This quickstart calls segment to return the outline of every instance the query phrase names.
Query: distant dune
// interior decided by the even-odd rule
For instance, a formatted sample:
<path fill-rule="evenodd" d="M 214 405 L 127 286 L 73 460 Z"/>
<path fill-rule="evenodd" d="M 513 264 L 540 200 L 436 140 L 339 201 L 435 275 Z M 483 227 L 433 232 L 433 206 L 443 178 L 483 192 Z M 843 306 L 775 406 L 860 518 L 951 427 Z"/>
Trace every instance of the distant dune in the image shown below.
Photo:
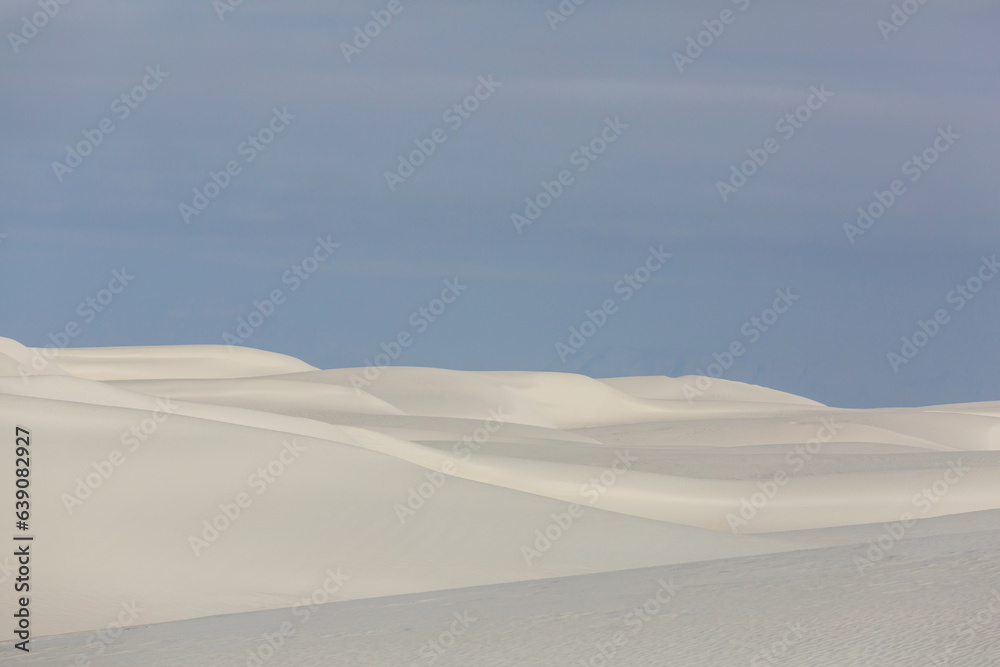
<path fill-rule="evenodd" d="M 114 620 L 125 603 L 138 602 L 143 624 L 297 606 L 333 571 L 349 576 L 328 600 L 361 599 L 795 551 L 850 542 L 861 526 L 1000 509 L 1000 402 L 900 409 L 841 410 L 770 389 L 718 379 L 651 377 L 600 379 L 561 373 L 458 371 L 405 367 L 320 370 L 287 356 L 245 348 L 190 346 L 40 350 L 0 338 L 0 432 L 11 450 L 17 425 L 30 430 L 32 440 L 33 628 L 36 636 L 95 630 Z M 0 457 L 0 480 L 13 480 L 13 454 Z M 1 611 L 8 620 L 15 604 L 5 589 Z"/>

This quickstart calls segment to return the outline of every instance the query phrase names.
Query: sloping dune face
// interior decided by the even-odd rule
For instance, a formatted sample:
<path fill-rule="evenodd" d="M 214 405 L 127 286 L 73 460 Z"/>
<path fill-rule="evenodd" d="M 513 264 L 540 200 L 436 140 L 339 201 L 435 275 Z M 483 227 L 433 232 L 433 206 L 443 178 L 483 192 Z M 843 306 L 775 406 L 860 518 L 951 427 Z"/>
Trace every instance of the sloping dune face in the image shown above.
<path fill-rule="evenodd" d="M 422 368 L 320 370 L 287 356 L 244 348 L 198 346 L 39 350 L 0 338 L 0 431 L 12 449 L 17 426 L 31 433 L 32 605 L 36 635 L 99 629 L 116 619 L 125 605 L 138 605 L 144 623 L 294 606 L 315 593 L 318 582 L 337 580 L 322 593 L 325 600 L 355 599 L 791 551 L 815 545 L 800 537 L 820 529 L 935 517 L 1000 508 L 1000 402 L 909 409 L 841 410 L 773 390 L 718 379 L 649 377 L 599 380 L 567 373 L 467 372 Z M 0 478 L 13 479 L 14 456 L 0 458 Z M 4 595 L 0 613 L 11 613 L 13 600 Z"/>

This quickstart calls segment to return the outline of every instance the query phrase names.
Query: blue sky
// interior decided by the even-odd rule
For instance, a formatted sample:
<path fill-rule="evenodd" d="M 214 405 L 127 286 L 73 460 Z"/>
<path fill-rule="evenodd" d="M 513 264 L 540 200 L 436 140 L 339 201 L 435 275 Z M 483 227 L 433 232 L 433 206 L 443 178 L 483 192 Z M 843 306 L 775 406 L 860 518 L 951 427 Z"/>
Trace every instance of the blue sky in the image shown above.
<path fill-rule="evenodd" d="M 362 366 L 400 337 L 409 341 L 392 363 L 467 369 L 563 370 L 602 376 L 704 372 L 735 345 L 742 350 L 721 376 L 798 393 L 835 406 L 866 407 L 1000 399 L 999 282 L 982 262 L 999 252 L 997 178 L 1000 5 L 983 0 L 923 4 L 882 2 L 585 2 L 557 23 L 558 0 L 483 3 L 439 1 L 285 2 L 246 0 L 221 15 L 211 0 L 165 3 L 96 1 L 63 5 L 11 0 L 0 9 L 0 133 L 0 235 L 0 334 L 34 346 L 60 343 L 69 324 L 71 346 L 223 343 L 243 319 L 257 324 L 244 344 L 294 355 L 320 367 Z M 546 206 L 530 224 L 514 224 L 512 214 L 526 214 L 526 197 Z M 342 47 L 378 17 L 386 24 L 352 50 Z M 844 232 L 863 208 L 877 212 L 861 234 Z M 671 256 L 649 271 L 650 247 Z M 797 297 L 770 314 L 780 289 Z M 180 209 L 208 203 L 195 216 Z M 123 269 L 135 279 L 111 281 Z"/>

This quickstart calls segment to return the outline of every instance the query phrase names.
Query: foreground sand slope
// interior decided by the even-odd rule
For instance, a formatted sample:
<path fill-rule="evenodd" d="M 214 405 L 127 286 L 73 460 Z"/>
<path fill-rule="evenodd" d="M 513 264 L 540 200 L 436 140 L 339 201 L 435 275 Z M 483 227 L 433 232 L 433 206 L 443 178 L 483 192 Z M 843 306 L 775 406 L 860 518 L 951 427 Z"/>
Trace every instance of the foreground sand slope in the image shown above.
<path fill-rule="evenodd" d="M 724 380 L 655 377 L 597 380 L 567 373 L 466 372 L 421 368 L 319 370 L 289 356 L 222 346 L 67 349 L 47 353 L 0 338 L 0 430 L 12 443 L 15 425 L 32 430 L 33 625 L 38 636 L 104 628 L 127 603 L 140 604 L 143 624 L 295 606 L 331 571 L 349 574 L 349 582 L 328 595 L 330 600 L 376 597 L 785 552 L 823 545 L 828 531 L 906 518 L 922 519 L 1000 508 L 1000 402 L 911 409 L 839 410 L 781 392 Z M 13 457 L 2 457 L 0 478 L 12 479 Z"/>
<path fill-rule="evenodd" d="M 139 621 L 104 648 L 98 664 L 113 667 L 261 665 L 383 665 L 448 667 L 662 665 L 682 667 L 771 667 L 779 665 L 849 667 L 921 666 L 980 667 L 996 664 L 1000 649 L 1000 563 L 996 546 L 1000 533 L 1000 510 L 926 519 L 900 539 L 887 557 L 859 572 L 854 558 L 862 558 L 884 529 L 878 525 L 804 531 L 793 538 L 824 543 L 820 548 L 764 555 L 317 605 L 306 602 L 289 609 L 261 611 L 151 625 Z M 78 656 L 94 656 L 87 633 L 40 639 L 26 665 L 69 665 Z M 350 577 L 342 583 L 345 590 L 355 582 Z"/>

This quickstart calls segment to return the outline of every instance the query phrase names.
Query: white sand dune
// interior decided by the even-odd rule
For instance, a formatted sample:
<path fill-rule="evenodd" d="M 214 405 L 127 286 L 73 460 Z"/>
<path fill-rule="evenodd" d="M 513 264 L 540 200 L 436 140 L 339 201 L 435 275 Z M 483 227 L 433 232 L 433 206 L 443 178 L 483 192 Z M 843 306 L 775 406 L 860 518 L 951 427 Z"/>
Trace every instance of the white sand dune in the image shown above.
<path fill-rule="evenodd" d="M 0 429 L 12 446 L 15 425 L 32 433 L 33 630 L 36 636 L 92 631 L 113 622 L 124 604 L 135 601 L 144 609 L 136 623 L 148 624 L 297 606 L 332 570 L 350 576 L 328 600 L 358 600 L 545 579 L 730 559 L 792 558 L 791 552 L 837 545 L 847 555 L 879 525 L 907 518 L 941 521 L 1000 509 L 1000 402 L 902 409 L 842 410 L 774 390 L 718 379 L 691 401 L 687 396 L 699 378 L 634 377 L 598 380 L 569 373 L 470 372 L 417 368 L 319 370 L 292 357 L 244 348 L 197 346 L 37 350 L 0 338 Z M 13 456 L 0 457 L 0 479 L 13 479 Z M 5 593 L 0 611 L 9 619 L 14 601 Z"/>
<path fill-rule="evenodd" d="M 503 667 L 515 665 L 731 667 L 808 666 L 988 667 L 996 664 L 1000 642 L 1000 559 L 982 557 L 995 549 L 1000 533 L 1000 511 L 932 518 L 917 525 L 893 550 L 891 561 L 880 563 L 860 579 L 851 560 L 881 534 L 878 524 L 806 531 L 789 536 L 815 548 L 759 556 L 743 557 L 317 605 L 300 601 L 296 607 L 132 627 L 107 647 L 96 665 L 152 667 L 238 665 L 413 665 Z M 42 639 L 26 665 L 68 665 L 78 655 L 93 655 L 84 634 Z"/>

